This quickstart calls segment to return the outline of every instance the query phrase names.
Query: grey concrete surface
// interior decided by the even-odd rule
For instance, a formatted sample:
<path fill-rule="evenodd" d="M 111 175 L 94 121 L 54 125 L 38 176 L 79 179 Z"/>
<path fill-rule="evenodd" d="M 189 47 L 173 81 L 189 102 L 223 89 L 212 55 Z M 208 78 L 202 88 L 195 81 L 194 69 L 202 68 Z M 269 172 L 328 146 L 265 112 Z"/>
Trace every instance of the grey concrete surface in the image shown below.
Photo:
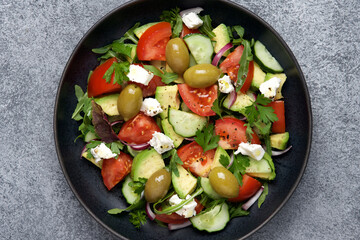
<path fill-rule="evenodd" d="M 0 210 L 0 239 L 115 239 L 112 235 L 95 221 L 78 202 L 65 180 L 55 152 L 53 132 L 53 111 L 56 93 L 61 74 L 72 51 L 85 32 L 105 14 L 126 1 L 120 0 L 91 0 L 87 1 L 73 0 L 62 1 L 54 0 L 0 0 Z M 312 149 L 306 171 L 300 184 L 287 204 L 271 221 L 249 239 L 359 239 L 360 233 L 360 174 L 359 142 L 360 100 L 359 64 L 360 60 L 360 0 L 339 1 L 331 0 L 249 1 L 236 0 L 241 4 L 260 16 L 277 30 L 293 51 L 305 75 L 311 96 L 314 124 Z"/>

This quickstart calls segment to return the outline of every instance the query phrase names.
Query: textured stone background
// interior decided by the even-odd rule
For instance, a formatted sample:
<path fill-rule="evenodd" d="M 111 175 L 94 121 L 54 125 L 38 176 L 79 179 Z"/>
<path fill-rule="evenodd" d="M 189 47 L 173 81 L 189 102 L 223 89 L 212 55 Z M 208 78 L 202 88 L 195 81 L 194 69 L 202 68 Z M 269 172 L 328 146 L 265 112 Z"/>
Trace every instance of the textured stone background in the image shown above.
<path fill-rule="evenodd" d="M 113 239 L 114 237 L 96 222 L 78 202 L 67 184 L 59 165 L 55 151 L 52 125 L 55 96 L 61 74 L 72 51 L 85 32 L 104 15 L 125 1 L 121 0 L 70 0 L 66 1 L 50 0 L 1 0 L 0 7 L 0 159 L 0 239 Z M 311 154 L 305 174 L 298 188 L 285 206 L 266 226 L 250 237 L 250 239 L 358 239 L 360 232 L 360 183 L 359 132 L 360 110 L 359 106 L 360 94 L 359 72 L 360 52 L 360 0 L 340 1 L 331 0 L 289 1 L 241 1 L 237 1 L 260 16 L 277 30 L 293 51 L 305 75 L 311 96 L 314 125 Z"/>

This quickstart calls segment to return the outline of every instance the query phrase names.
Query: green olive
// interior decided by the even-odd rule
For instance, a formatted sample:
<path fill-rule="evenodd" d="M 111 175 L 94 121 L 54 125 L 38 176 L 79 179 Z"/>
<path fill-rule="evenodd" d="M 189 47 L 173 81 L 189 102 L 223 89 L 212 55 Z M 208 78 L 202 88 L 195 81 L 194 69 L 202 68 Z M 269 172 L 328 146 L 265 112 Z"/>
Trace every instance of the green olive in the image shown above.
<path fill-rule="evenodd" d="M 136 115 L 140 110 L 142 103 L 143 99 L 142 92 L 141 88 L 136 85 L 132 84 L 130 84 L 125 87 L 121 92 L 118 98 L 117 103 L 118 112 L 124 119 L 126 121 L 130 119 Z"/>
<path fill-rule="evenodd" d="M 196 88 L 205 88 L 210 86 L 216 83 L 219 78 L 221 73 L 220 69 L 215 66 L 211 64 L 199 64 L 191 67 L 185 71 L 184 75 L 184 79 L 185 83 L 191 87 Z"/>
<path fill-rule="evenodd" d="M 239 192 L 239 184 L 236 178 L 230 171 L 223 167 L 216 167 L 211 170 L 211 171 L 209 175 L 209 178 L 211 186 L 212 186 L 216 193 L 225 198 L 233 198 L 238 196 Z"/>
<path fill-rule="evenodd" d="M 166 49 L 166 60 L 171 69 L 176 73 L 180 74 L 180 75 L 184 73 L 187 68 L 189 67 L 190 59 L 188 50 L 183 40 L 179 38 L 175 38 L 170 40 L 167 44 Z"/>
<path fill-rule="evenodd" d="M 171 176 L 169 172 L 165 169 L 160 169 L 151 175 L 149 179 L 147 181 L 145 185 L 144 193 L 146 201 L 150 203 L 152 203 L 156 202 L 165 196 L 168 191 L 169 188 L 171 183 Z"/>

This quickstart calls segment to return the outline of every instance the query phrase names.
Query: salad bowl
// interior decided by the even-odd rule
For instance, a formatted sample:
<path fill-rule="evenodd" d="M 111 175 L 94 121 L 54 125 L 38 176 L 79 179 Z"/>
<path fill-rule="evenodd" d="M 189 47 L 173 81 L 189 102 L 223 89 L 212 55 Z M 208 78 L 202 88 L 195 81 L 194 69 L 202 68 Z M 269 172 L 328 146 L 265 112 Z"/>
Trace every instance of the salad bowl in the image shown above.
<path fill-rule="evenodd" d="M 305 80 L 297 61 L 289 48 L 276 31 L 258 16 L 241 6 L 229 1 L 211 0 L 193 1 L 142 0 L 128 2 L 109 13 L 97 22 L 83 37 L 73 52 L 64 70 L 58 89 L 54 114 L 54 126 L 55 140 L 58 157 L 64 174 L 74 194 L 86 210 L 103 226 L 119 238 L 128 239 L 178 239 L 186 237 L 188 239 L 241 239 L 246 238 L 263 226 L 280 210 L 290 197 L 299 183 L 306 167 L 310 149 L 312 129 L 312 120 L 310 100 Z M 229 25 L 240 25 L 245 28 L 245 36 L 248 40 L 252 38 L 260 40 L 269 50 L 282 66 L 287 77 L 287 81 L 282 90 L 286 103 L 285 109 L 286 115 L 287 130 L 290 134 L 289 143 L 293 148 L 285 154 L 274 158 L 277 176 L 275 180 L 271 182 L 266 200 L 260 208 L 253 206 L 250 210 L 249 216 L 232 219 L 223 231 L 212 233 L 202 232 L 190 227 L 175 231 L 171 231 L 150 221 L 139 229 L 134 228 L 128 219 L 128 214 L 110 215 L 106 212 L 113 208 L 126 208 L 127 204 L 122 196 L 120 187 L 108 191 L 103 185 L 100 172 L 88 161 L 79 158 L 85 143 L 80 140 L 74 141 L 78 135 L 78 123 L 71 118 L 77 102 L 74 92 L 74 86 L 78 85 L 86 89 L 88 73 L 98 65 L 97 56 L 90 50 L 106 45 L 119 38 L 137 22 L 144 23 L 157 21 L 163 10 L 168 10 L 177 7 L 183 9 L 202 7 L 205 13 L 210 15 L 214 25 L 222 23 Z"/>

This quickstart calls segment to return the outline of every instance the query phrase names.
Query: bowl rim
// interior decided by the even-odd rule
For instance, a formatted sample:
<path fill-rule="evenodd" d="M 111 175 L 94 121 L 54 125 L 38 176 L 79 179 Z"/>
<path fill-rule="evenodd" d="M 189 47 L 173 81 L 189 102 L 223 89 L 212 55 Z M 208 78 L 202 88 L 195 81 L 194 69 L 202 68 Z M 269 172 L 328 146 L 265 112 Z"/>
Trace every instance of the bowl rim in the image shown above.
<path fill-rule="evenodd" d="M 313 125 L 311 103 L 309 92 L 304 76 L 299 64 L 296 59 L 295 56 L 287 44 L 276 30 L 262 18 L 245 7 L 235 2 L 228 0 L 218 0 L 219 2 L 223 2 L 234 7 L 244 12 L 263 24 L 266 28 L 270 30 L 279 41 L 283 45 L 290 57 L 293 61 L 299 73 L 301 84 L 305 91 L 306 107 L 308 111 L 308 123 L 309 127 L 306 152 L 304 162 L 300 170 L 299 175 L 293 186 L 291 188 L 287 195 L 281 203 L 269 217 L 258 226 L 245 235 L 240 237 L 239 239 L 244 239 L 250 236 L 267 224 L 285 205 L 293 194 L 300 182 L 304 174 L 308 161 L 311 149 Z M 64 83 L 64 77 L 77 51 L 91 32 L 100 25 L 103 21 L 122 8 L 133 5 L 145 0 L 131 0 L 131 1 L 124 3 L 113 9 L 102 17 L 89 29 L 86 32 L 77 44 L 69 58 L 62 73 L 60 81 L 58 85 L 54 107 L 53 126 L 55 144 L 57 156 L 63 173 L 67 182 L 76 198 L 91 216 L 102 226 L 117 237 L 123 239 L 128 239 L 108 226 L 95 215 L 80 197 L 71 181 L 69 176 L 66 171 L 65 166 L 60 153 L 60 147 L 58 141 L 58 136 L 59 134 L 57 130 L 58 122 L 58 117 L 57 112 L 59 101 L 60 91 Z"/>

